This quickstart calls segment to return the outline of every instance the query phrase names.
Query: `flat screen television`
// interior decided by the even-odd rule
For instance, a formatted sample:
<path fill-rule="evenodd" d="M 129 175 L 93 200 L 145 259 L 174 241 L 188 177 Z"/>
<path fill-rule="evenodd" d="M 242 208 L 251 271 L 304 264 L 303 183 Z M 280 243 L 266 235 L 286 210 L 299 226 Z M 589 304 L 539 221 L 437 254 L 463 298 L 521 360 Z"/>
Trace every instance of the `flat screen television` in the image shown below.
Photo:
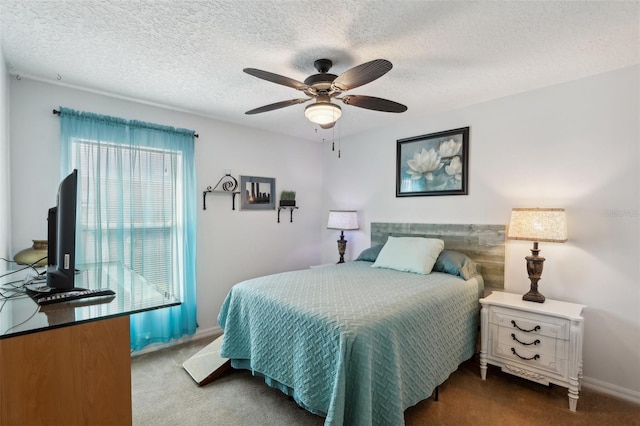
<path fill-rule="evenodd" d="M 63 179 L 59 186 L 57 197 L 57 205 L 49 210 L 48 217 L 48 251 L 47 286 L 54 291 L 66 291 L 74 289 L 75 277 L 75 258 L 77 189 L 78 183 L 77 170 L 74 169 L 72 173 Z"/>

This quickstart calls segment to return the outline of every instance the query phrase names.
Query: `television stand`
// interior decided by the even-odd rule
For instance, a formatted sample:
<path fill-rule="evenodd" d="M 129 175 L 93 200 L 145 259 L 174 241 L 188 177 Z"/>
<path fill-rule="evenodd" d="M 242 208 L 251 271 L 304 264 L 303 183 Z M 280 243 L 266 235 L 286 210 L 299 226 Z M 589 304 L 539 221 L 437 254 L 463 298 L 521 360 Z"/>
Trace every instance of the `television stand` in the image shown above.
<path fill-rule="evenodd" d="M 114 299 L 95 305 L 70 302 L 39 306 L 29 297 L 8 299 L 0 316 L 0 425 L 34 425 L 38 424 L 81 425 L 132 425 L 130 335 L 130 314 L 179 305 L 179 301 L 158 291 L 141 276 L 117 263 L 106 263 L 81 267 L 81 273 L 76 276 L 76 286 L 90 289 L 111 288 L 115 293 Z"/>
<path fill-rule="evenodd" d="M 83 323 L 0 340 L 0 376 L 2 380 L 0 387 L 0 424 L 59 424 L 74 425 L 103 424 L 132 425 L 132 417 L 129 327 L 129 315 Z"/>

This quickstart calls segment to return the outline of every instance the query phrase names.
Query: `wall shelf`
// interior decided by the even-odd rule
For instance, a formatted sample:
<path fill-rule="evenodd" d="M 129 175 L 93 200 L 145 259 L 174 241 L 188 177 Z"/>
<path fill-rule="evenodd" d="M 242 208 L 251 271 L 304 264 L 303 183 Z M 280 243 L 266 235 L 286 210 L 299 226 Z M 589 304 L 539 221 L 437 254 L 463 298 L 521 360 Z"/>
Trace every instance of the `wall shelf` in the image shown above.
<path fill-rule="evenodd" d="M 235 191 L 231 192 L 231 191 L 216 190 L 212 190 L 210 191 L 203 191 L 203 210 L 206 210 L 206 206 L 204 197 L 209 193 L 218 194 L 231 194 L 232 196 L 232 210 L 235 210 L 235 196 L 240 193 L 239 191 Z"/>
<path fill-rule="evenodd" d="M 207 194 L 211 193 L 220 194 L 232 194 L 232 210 L 235 210 L 235 196 L 241 192 L 236 191 L 238 187 L 238 183 L 236 179 L 227 172 L 218 182 L 214 187 L 208 186 L 206 190 L 203 193 L 203 210 L 206 210 L 206 198 Z M 221 189 L 216 189 L 220 186 Z"/>
<path fill-rule="evenodd" d="M 293 222 L 293 211 L 299 208 L 296 206 L 280 206 L 276 209 L 278 210 L 277 217 L 277 223 L 280 223 L 280 211 L 285 209 L 289 209 L 290 211 L 290 222 Z"/>

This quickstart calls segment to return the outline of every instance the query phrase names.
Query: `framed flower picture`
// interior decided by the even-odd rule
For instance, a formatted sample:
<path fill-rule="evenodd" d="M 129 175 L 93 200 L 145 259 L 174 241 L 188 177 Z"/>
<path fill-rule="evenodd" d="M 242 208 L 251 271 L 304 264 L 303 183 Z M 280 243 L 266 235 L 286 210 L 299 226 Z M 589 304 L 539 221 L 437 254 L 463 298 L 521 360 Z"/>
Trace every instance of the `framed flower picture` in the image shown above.
<path fill-rule="evenodd" d="M 457 129 L 397 140 L 396 173 L 396 197 L 411 196 L 457 195 L 468 195 L 469 127 Z"/>

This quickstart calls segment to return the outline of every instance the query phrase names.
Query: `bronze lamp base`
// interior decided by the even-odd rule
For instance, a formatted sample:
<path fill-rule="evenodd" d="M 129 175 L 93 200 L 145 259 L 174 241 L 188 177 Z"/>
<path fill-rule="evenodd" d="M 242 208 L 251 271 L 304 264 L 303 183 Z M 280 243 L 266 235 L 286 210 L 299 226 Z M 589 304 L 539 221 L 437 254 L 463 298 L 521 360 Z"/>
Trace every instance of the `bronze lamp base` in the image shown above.
<path fill-rule="evenodd" d="M 532 255 L 525 257 L 527 264 L 527 270 L 531 283 L 530 290 L 521 298 L 526 301 L 530 301 L 539 303 L 543 303 L 545 301 L 545 297 L 538 290 L 538 281 L 540 280 L 543 268 L 543 264 L 546 258 L 537 255 L 541 252 L 538 248 L 538 242 L 534 242 L 531 251 Z"/>
<path fill-rule="evenodd" d="M 340 239 L 338 240 L 337 241 L 338 245 L 338 249 L 340 257 L 339 261 L 337 262 L 338 264 L 343 263 L 345 263 L 344 257 L 346 249 L 347 240 L 344 237 L 344 233 L 345 232 L 341 231 Z"/>

